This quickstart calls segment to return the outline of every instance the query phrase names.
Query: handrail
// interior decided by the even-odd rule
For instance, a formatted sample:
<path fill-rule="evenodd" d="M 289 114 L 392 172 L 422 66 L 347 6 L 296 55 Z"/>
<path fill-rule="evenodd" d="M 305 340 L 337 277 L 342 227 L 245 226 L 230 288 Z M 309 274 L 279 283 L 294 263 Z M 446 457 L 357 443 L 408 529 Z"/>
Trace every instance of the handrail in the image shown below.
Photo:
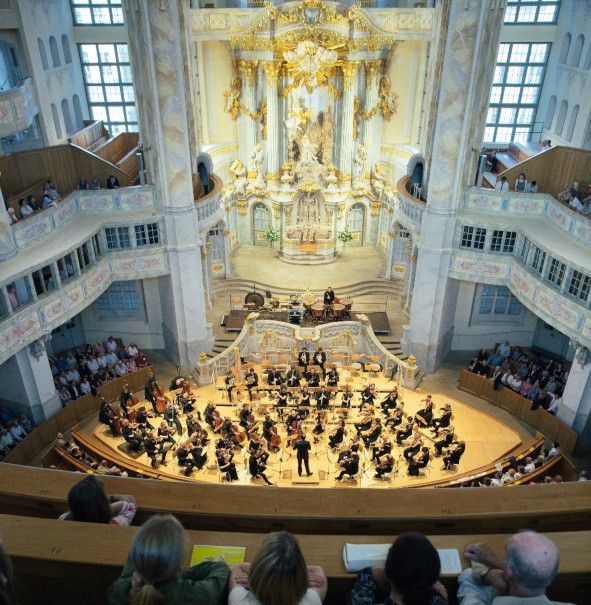
<path fill-rule="evenodd" d="M 210 181 L 213 182 L 213 186 L 211 190 L 206 194 L 194 200 L 195 204 L 203 204 L 220 194 L 223 187 L 223 183 L 222 179 L 218 176 L 212 173 L 210 176 Z"/>
<path fill-rule="evenodd" d="M 412 178 L 408 175 L 403 177 L 396 183 L 397 196 L 399 203 L 399 212 L 410 221 L 410 224 L 404 224 L 418 234 L 420 230 L 423 213 L 427 204 L 418 198 L 414 197 L 408 190 L 408 186 Z"/>

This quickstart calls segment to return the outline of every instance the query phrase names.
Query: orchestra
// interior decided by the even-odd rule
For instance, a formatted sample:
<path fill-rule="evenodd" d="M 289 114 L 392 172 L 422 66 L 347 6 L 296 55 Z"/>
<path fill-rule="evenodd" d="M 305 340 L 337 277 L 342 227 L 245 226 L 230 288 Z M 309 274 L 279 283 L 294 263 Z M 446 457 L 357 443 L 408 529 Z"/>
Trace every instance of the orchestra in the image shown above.
<path fill-rule="evenodd" d="M 146 454 L 153 469 L 166 464 L 169 450 L 180 472 L 188 477 L 199 471 L 216 471 L 229 482 L 237 481 L 243 472 L 252 479 L 260 478 L 266 485 L 273 485 L 269 469 L 275 468 L 275 459 L 282 465 L 295 450 L 298 474 L 310 477 L 314 474 L 309 462 L 336 465 L 335 481 L 345 478 L 383 479 L 399 472 L 399 460 L 406 461 L 408 477 L 418 477 L 434 457 L 441 457 L 446 471 L 458 465 L 465 450 L 465 442 L 458 440 L 451 422 L 453 417 L 451 405 L 445 402 L 436 408 L 432 395 L 427 395 L 414 415 L 407 415 L 399 385 L 387 389 L 368 382 L 355 387 L 339 363 L 327 363 L 327 353 L 320 348 L 311 352 L 304 348 L 294 353 L 293 365 L 264 363 L 261 370 L 267 381 L 259 386 L 259 377 L 253 365 L 245 366 L 243 382 L 238 367 L 229 370 L 218 389 L 228 395 L 227 399 L 209 400 L 204 407 L 202 418 L 189 382 L 179 374 L 170 382 L 171 392 L 165 393 L 152 373 L 144 388 L 144 402 L 140 403 L 126 382 L 114 403 L 100 402 L 99 421 L 106 426 L 114 439 L 121 439 L 134 457 Z M 244 387 L 248 390 L 250 403 L 234 402 L 237 392 Z M 243 448 L 244 464 L 239 472 L 234 456 Z M 207 466 L 209 443 L 216 451 L 213 466 Z M 308 430 L 313 435 L 310 441 L 306 436 Z"/>

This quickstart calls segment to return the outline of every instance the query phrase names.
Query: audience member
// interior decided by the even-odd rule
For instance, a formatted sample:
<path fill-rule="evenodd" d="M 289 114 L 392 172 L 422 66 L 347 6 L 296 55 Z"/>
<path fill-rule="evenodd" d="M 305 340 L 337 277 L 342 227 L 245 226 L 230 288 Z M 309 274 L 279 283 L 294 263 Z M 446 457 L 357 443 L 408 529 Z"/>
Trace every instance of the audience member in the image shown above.
<path fill-rule="evenodd" d="M 327 580 L 322 568 L 314 566 L 307 566 L 297 541 L 294 536 L 285 532 L 275 532 L 266 536 L 252 563 L 246 563 L 235 567 L 230 577 L 228 605 L 319 605 L 327 594 Z"/>
<path fill-rule="evenodd" d="M 476 543 L 468 545 L 465 551 L 465 556 L 472 564 L 472 568 L 464 570 L 459 577 L 458 600 L 459 605 L 553 605 L 545 595 L 546 591 L 556 576 L 559 566 L 559 554 L 555 545 L 545 536 L 532 531 L 526 531 L 515 535 L 508 541 L 504 559 L 495 555 L 490 547 L 484 543 Z"/>
<path fill-rule="evenodd" d="M 398 537 L 390 548 L 384 568 L 379 567 L 363 569 L 358 576 L 351 595 L 351 605 L 375 605 L 379 603 L 395 603 L 403 605 L 445 605 L 447 601 L 447 593 L 439 579 L 441 565 L 437 551 L 426 537 L 418 533 L 408 532 Z"/>
<path fill-rule="evenodd" d="M 117 178 L 113 175 L 111 175 L 107 178 L 106 183 L 106 185 L 108 189 L 120 188 L 119 187 L 119 182 Z"/>
<path fill-rule="evenodd" d="M 517 192 L 525 192 L 528 184 L 524 172 L 521 172 L 515 182 L 514 190 Z"/>
<path fill-rule="evenodd" d="M 72 487 L 68 495 L 69 510 L 60 516 L 59 520 L 65 520 L 120 525 L 131 525 L 137 511 L 137 504 L 134 497 L 130 495 L 115 495 L 107 496 L 103 483 L 92 475 L 89 475 Z"/>
<path fill-rule="evenodd" d="M 495 190 L 500 191 L 509 191 L 509 184 L 506 177 L 504 176 L 503 176 L 496 182 L 495 186 Z"/>
<path fill-rule="evenodd" d="M 528 185 L 526 189 L 526 192 L 531 193 L 537 193 L 538 189 L 537 181 L 536 180 L 532 180 Z"/>
<path fill-rule="evenodd" d="M 144 524 L 133 540 L 128 558 L 120 576 L 108 589 L 108 601 L 113 605 L 154 605 L 162 603 L 169 605 L 220 605 L 224 602 L 225 590 L 229 574 L 229 568 L 225 563 L 215 562 L 207 562 L 196 565 L 187 570 L 181 571 L 188 554 L 189 545 L 184 529 L 177 519 L 170 515 L 155 515 Z"/>
<path fill-rule="evenodd" d="M 584 212 L 584 207 L 579 198 L 572 194 L 571 193 L 568 204 L 570 208 L 578 212 Z"/>
<path fill-rule="evenodd" d="M 20 216 L 21 218 L 25 218 L 33 214 L 35 212 L 34 211 L 29 205 L 25 204 L 25 199 L 21 198 L 18 203 L 19 203 L 19 210 Z"/>
<path fill-rule="evenodd" d="M 12 564 L 2 541 L 0 539 L 0 604 L 5 605 L 15 605 L 18 603 L 14 584 Z"/>
<path fill-rule="evenodd" d="M 80 183 L 79 181 L 78 189 L 82 190 L 86 190 L 90 189 L 90 186 L 86 178 L 81 178 Z"/>
<path fill-rule="evenodd" d="M 101 187 L 101 183 L 99 178 L 95 176 L 90 185 L 90 189 L 93 190 L 99 190 Z"/>
<path fill-rule="evenodd" d="M 19 221 L 18 220 L 14 208 L 10 207 L 7 208 L 7 213 L 9 218 L 9 222 L 11 225 Z"/>

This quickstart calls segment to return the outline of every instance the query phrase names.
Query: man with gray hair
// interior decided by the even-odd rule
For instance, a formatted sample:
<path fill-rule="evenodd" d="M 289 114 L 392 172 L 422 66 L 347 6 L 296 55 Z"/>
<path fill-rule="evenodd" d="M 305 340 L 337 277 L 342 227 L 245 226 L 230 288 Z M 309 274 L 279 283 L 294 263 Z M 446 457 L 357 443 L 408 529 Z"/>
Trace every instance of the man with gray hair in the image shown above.
<path fill-rule="evenodd" d="M 466 548 L 464 555 L 471 563 L 472 568 L 463 571 L 459 577 L 458 600 L 459 605 L 569 605 L 550 601 L 545 593 L 557 574 L 559 565 L 559 552 L 553 542 L 543 535 L 532 531 L 524 531 L 511 537 L 507 544 L 504 560 L 497 557 L 486 543 L 469 544 Z"/>

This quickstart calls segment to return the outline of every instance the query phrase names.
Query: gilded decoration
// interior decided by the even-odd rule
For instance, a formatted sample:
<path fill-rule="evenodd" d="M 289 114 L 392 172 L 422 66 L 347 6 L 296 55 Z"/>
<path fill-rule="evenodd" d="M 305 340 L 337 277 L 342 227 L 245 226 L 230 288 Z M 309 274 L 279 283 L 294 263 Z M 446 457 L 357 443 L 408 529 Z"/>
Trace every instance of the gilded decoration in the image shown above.
<path fill-rule="evenodd" d="M 354 99 L 353 138 L 357 138 L 360 119 L 366 120 L 372 120 L 380 111 L 385 120 L 389 121 L 397 110 L 398 95 L 391 90 L 390 82 L 388 76 L 382 75 L 380 79 L 379 90 L 378 94 L 379 98 L 375 106 L 368 111 L 362 108 L 360 98 L 356 95 Z"/>

